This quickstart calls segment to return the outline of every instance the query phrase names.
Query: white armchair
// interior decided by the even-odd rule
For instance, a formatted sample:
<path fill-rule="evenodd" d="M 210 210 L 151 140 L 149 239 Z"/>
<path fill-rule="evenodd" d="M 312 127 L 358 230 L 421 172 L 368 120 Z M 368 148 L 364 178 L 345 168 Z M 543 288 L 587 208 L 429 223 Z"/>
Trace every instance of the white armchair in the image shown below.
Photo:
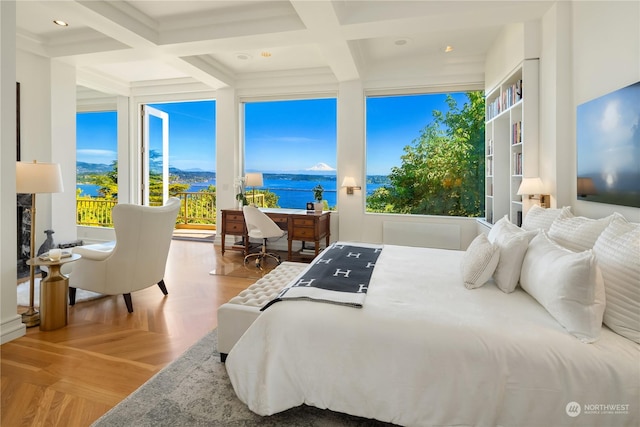
<path fill-rule="evenodd" d="M 131 293 L 157 284 L 166 296 L 168 292 L 163 280 L 173 231 L 180 206 L 180 199 L 171 197 L 163 207 L 152 207 L 128 204 L 118 204 L 112 209 L 112 214 L 116 237 L 116 241 L 110 243 L 73 247 L 73 252 L 82 255 L 81 259 L 75 262 L 69 275 L 69 304 L 74 306 L 76 287 L 108 295 L 122 294 L 129 312 L 133 311 Z"/>

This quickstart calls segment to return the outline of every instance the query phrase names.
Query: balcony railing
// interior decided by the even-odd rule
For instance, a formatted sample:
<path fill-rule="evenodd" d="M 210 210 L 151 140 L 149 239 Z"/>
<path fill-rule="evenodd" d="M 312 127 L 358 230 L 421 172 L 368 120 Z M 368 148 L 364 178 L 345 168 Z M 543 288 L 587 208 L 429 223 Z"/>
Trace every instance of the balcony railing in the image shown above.
<path fill-rule="evenodd" d="M 216 192 L 182 192 L 175 195 L 181 200 L 181 208 L 179 212 L 176 224 L 176 228 L 198 228 L 215 229 L 216 221 Z"/>
<path fill-rule="evenodd" d="M 108 227 L 113 227 L 113 222 L 111 212 L 112 208 L 117 204 L 117 200 L 113 200 L 90 198 L 76 199 L 77 225 Z"/>
<path fill-rule="evenodd" d="M 261 193 L 255 194 L 255 196 L 250 193 L 246 193 L 245 196 L 249 204 L 254 204 L 258 206 L 259 207 L 264 207 L 265 205 L 265 195 Z"/>
<path fill-rule="evenodd" d="M 174 195 L 181 200 L 181 207 L 176 222 L 176 228 L 195 228 L 216 229 L 216 192 L 182 192 Z M 111 211 L 118 201 L 104 199 L 92 198 L 81 198 L 76 200 L 77 208 L 77 225 L 107 227 L 113 227 L 113 223 Z M 257 200 L 259 195 L 255 195 Z"/>

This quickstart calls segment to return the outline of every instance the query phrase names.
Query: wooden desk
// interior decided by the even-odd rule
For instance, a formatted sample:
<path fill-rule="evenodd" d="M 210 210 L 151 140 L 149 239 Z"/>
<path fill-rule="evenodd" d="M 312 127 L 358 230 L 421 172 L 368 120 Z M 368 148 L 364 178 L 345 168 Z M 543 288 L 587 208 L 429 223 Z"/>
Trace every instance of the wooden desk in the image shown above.
<path fill-rule="evenodd" d="M 325 237 L 325 247 L 330 244 L 330 212 L 314 213 L 308 213 L 304 210 L 282 209 L 272 209 L 266 208 L 261 210 L 267 214 L 282 229 L 287 231 L 288 249 L 288 260 L 292 260 L 292 241 L 298 241 L 307 242 L 313 242 L 316 257 L 320 251 L 320 240 Z M 221 235 L 221 251 L 223 255 L 226 249 L 225 242 L 226 235 L 241 236 L 241 241 L 235 243 L 229 249 L 242 251 L 245 256 L 249 253 L 249 240 L 242 210 L 238 209 L 221 209 L 222 218 L 220 231 Z"/>

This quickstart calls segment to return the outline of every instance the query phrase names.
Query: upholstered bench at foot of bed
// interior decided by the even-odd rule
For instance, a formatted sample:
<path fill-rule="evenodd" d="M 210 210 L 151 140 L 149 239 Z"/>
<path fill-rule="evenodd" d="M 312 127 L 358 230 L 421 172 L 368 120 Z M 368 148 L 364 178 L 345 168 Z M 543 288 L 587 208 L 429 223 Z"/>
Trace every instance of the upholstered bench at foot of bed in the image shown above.
<path fill-rule="evenodd" d="M 223 363 L 228 353 L 238 340 L 261 313 L 260 308 L 277 295 L 279 291 L 306 268 L 309 264 L 294 262 L 284 262 L 273 270 L 226 303 L 219 307 L 217 312 L 218 320 L 217 334 L 218 338 L 218 350 Z"/>

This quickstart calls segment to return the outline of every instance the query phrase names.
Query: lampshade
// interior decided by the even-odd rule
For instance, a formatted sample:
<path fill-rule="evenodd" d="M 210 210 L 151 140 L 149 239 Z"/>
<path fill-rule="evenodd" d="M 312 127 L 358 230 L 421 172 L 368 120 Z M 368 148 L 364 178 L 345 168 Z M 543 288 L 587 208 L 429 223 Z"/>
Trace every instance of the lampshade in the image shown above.
<path fill-rule="evenodd" d="M 577 177 L 577 192 L 578 196 L 584 197 L 588 195 L 593 195 L 598 194 L 593 181 L 591 178 L 585 178 Z"/>
<path fill-rule="evenodd" d="M 345 176 L 345 177 L 342 183 L 342 187 L 356 187 L 357 185 L 354 178 L 350 176 Z"/>
<path fill-rule="evenodd" d="M 63 184 L 60 165 L 52 163 L 38 163 L 35 161 L 31 163 L 25 162 L 16 162 L 16 192 L 22 194 L 47 193 L 54 193 L 63 192 Z"/>
<path fill-rule="evenodd" d="M 262 187 L 263 185 L 263 174 L 261 173 L 247 173 L 245 177 L 245 185 L 248 187 Z"/>
<path fill-rule="evenodd" d="M 523 179 L 518 189 L 517 194 L 520 195 L 527 195 L 540 194 L 544 193 L 544 187 L 542 181 L 538 176 L 534 178 L 523 178 Z"/>

